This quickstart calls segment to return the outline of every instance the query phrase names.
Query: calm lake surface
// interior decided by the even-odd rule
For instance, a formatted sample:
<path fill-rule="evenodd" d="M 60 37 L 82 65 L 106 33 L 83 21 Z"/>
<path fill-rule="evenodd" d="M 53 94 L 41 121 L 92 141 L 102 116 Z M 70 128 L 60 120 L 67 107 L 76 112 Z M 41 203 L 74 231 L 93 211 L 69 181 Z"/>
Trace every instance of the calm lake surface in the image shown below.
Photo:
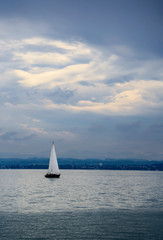
<path fill-rule="evenodd" d="M 141 171 L 130 171 L 70 170 L 61 170 L 61 179 L 48 179 L 44 177 L 46 170 L 0 170 L 0 239 L 54 239 L 58 240 L 77 239 L 82 240 L 90 239 L 94 240 L 99 239 L 132 239 L 143 239 L 163 240 L 163 172 Z"/>

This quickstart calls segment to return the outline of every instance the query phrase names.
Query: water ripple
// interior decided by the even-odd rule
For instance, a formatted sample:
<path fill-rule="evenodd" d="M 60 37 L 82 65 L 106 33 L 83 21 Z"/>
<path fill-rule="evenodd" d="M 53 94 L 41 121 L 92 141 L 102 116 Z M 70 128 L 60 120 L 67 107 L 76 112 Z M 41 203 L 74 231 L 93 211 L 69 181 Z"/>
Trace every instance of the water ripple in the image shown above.
<path fill-rule="evenodd" d="M 17 212 L 43 212 L 73 211 L 79 209 L 99 209 L 103 208 L 114 209 L 143 209 L 148 208 L 159 209 L 163 209 L 163 180 L 162 182 L 163 172 L 150 172 L 128 171 L 103 171 L 63 170 L 60 179 L 48 179 L 44 178 L 45 170 L 0 170 L 0 211 Z"/>

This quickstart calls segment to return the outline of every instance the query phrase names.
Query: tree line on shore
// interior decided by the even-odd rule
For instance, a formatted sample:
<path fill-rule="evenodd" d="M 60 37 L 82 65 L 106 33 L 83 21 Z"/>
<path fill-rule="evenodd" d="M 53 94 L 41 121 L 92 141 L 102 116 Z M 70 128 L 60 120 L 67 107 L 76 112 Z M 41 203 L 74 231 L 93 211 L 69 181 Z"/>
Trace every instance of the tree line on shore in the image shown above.
<path fill-rule="evenodd" d="M 148 170 L 163 171 L 163 161 L 154 161 L 135 159 L 107 159 L 103 160 L 97 159 L 79 159 L 67 158 L 65 159 L 59 158 L 58 161 L 60 169 L 86 169 L 117 170 Z M 10 158 L 5 158 L 7 159 L 2 158 L 1 160 L 0 158 L 0 169 L 47 169 L 48 167 L 49 159 L 47 158 L 30 158 L 26 159 Z"/>

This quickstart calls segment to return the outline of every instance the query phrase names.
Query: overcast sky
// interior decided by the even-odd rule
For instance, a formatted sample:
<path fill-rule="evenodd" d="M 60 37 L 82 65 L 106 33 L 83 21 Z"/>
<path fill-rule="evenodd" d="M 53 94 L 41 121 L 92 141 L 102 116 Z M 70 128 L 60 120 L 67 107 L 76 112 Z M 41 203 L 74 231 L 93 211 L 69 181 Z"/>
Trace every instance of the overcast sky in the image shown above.
<path fill-rule="evenodd" d="M 163 13 L 163 1 L 158 0 L 17 0 L 0 0 L 0 156 L 12 157 L 16 156 L 25 157 L 32 156 L 41 157 L 49 157 L 52 141 L 54 140 L 58 157 L 93 158 L 139 158 L 159 160 L 163 159 Z"/>

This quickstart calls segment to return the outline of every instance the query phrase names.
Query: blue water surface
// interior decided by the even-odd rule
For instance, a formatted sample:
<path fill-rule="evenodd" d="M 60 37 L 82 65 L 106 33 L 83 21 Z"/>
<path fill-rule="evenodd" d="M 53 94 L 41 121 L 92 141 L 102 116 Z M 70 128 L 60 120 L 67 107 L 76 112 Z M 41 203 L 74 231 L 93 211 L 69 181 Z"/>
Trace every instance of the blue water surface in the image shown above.
<path fill-rule="evenodd" d="M 137 171 L 77 170 L 62 170 L 60 179 L 48 179 L 44 177 L 46 170 L 0 170 L 0 239 L 80 239 L 143 239 L 163 240 L 163 234 L 162 226 L 163 222 L 163 172 L 141 171 Z"/>

